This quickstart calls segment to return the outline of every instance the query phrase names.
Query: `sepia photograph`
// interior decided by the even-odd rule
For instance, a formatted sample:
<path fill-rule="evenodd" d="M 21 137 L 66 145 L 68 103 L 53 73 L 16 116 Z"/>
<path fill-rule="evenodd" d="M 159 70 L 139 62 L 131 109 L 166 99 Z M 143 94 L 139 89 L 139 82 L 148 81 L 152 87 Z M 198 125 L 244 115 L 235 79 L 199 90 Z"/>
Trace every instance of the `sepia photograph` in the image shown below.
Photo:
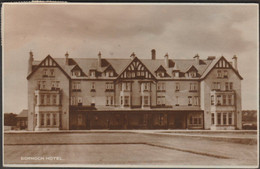
<path fill-rule="evenodd" d="M 4 167 L 73 167 L 158 168 L 259 168 L 259 23 L 259 6 L 255 3 L 88 3 L 36 2 L 25 2 L 3 3 L 1 11 L 2 55 L 2 98 L 3 102 L 2 119 L 2 162 Z"/>

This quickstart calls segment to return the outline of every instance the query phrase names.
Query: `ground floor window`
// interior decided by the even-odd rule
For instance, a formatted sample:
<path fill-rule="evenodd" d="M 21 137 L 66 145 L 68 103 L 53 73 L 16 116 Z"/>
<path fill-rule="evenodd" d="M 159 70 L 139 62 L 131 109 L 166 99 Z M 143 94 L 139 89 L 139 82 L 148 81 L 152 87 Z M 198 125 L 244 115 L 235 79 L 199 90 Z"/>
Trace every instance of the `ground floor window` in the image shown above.
<path fill-rule="evenodd" d="M 107 96 L 106 99 L 106 104 L 107 106 L 112 105 L 113 105 L 113 96 Z"/>
<path fill-rule="evenodd" d="M 165 105 L 165 96 L 157 96 L 157 105 Z"/>
<path fill-rule="evenodd" d="M 202 120 L 200 115 L 191 115 L 189 119 L 189 124 L 194 125 L 198 125 L 202 124 Z"/>
<path fill-rule="evenodd" d="M 232 124 L 232 113 L 228 113 L 228 123 L 231 124 Z"/>
<path fill-rule="evenodd" d="M 220 125 L 221 123 L 221 113 L 217 113 L 217 124 Z"/>
<path fill-rule="evenodd" d="M 211 124 L 215 125 L 214 124 L 215 122 L 215 118 L 214 115 L 216 114 L 212 113 L 211 116 Z"/>
<path fill-rule="evenodd" d="M 44 125 L 44 114 L 41 114 L 41 125 Z"/>

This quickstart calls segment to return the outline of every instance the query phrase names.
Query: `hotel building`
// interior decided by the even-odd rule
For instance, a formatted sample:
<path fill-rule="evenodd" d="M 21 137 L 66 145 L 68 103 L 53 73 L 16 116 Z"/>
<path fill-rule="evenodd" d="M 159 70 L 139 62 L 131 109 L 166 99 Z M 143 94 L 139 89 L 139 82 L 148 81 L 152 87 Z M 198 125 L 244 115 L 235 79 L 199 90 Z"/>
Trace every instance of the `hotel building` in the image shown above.
<path fill-rule="evenodd" d="M 237 58 L 235 55 L 232 62 L 227 61 L 224 56 L 219 57 L 211 56 L 203 60 L 197 55 L 188 59 L 170 59 L 167 53 L 162 59 L 156 58 L 156 52 L 153 48 L 151 52 L 151 59 L 141 59 L 133 53 L 130 57 L 119 59 L 107 58 L 103 58 L 100 52 L 95 58 L 78 58 L 70 57 L 67 52 L 63 58 L 56 58 L 49 55 L 40 61 L 34 60 L 32 51 L 30 52 L 27 78 L 28 82 L 28 130 L 42 131 L 55 130 L 77 130 L 100 129 L 198 129 L 227 130 L 242 129 L 241 96 L 241 82 L 242 78 L 237 69 Z"/>

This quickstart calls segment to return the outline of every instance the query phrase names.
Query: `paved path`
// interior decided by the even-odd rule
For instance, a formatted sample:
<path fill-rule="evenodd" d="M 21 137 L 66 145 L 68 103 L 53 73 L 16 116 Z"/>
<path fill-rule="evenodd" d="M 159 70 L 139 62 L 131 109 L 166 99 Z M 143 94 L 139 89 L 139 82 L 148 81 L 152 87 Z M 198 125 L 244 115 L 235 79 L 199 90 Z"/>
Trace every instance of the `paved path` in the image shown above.
<path fill-rule="evenodd" d="M 4 164 L 83 164 L 93 165 L 99 164 L 112 165 L 120 165 L 124 164 L 131 165 L 168 165 L 175 166 L 204 165 L 220 166 L 224 165 L 231 166 L 257 166 L 257 144 L 251 145 L 225 142 L 205 139 L 202 137 L 185 137 L 172 134 L 161 134 L 149 132 L 104 132 L 100 132 L 64 133 L 14 134 L 5 134 L 4 141 Z M 21 160 L 21 157 L 53 157 L 53 156 L 61 158 L 58 160 Z"/>

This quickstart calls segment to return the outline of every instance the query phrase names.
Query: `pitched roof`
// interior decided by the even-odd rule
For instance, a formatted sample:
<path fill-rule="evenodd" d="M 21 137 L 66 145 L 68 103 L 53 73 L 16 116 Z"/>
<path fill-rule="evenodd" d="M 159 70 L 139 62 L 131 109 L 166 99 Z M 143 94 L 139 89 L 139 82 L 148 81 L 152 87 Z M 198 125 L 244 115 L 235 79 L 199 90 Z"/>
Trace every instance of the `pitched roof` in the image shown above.
<path fill-rule="evenodd" d="M 165 65 L 165 59 L 154 59 L 156 60 L 148 59 L 139 59 L 146 67 L 152 74 L 155 77 L 159 79 L 164 79 L 156 76 L 155 72 L 161 65 L 166 71 L 166 73 L 172 77 L 172 70 L 178 70 L 184 73 L 192 67 L 194 67 L 198 70 L 198 74 L 200 75 L 203 80 L 207 75 L 222 57 L 219 57 L 215 59 L 199 59 L 199 63 L 194 59 L 169 59 L 169 67 Z M 71 71 L 77 64 L 81 68 L 83 72 L 87 75 L 89 74 L 89 70 L 93 69 L 103 73 L 109 66 L 112 66 L 118 75 L 123 72 L 126 68 L 132 61 L 133 59 L 129 58 L 125 59 L 109 58 L 101 58 L 101 68 L 98 64 L 98 58 L 69 58 L 69 63 L 67 66 L 65 58 L 53 58 L 61 69 L 71 78 L 75 79 L 86 78 L 90 77 L 71 77 Z M 40 61 L 33 61 L 33 66 L 36 66 L 36 67 L 33 71 L 37 70 L 37 66 L 42 62 Z M 238 72 L 233 67 L 233 66 L 229 63 L 237 75 L 242 79 Z M 179 77 L 179 79 L 185 79 L 190 77 Z"/>
<path fill-rule="evenodd" d="M 27 109 L 23 109 L 17 116 L 18 117 L 28 117 L 28 110 Z"/>

